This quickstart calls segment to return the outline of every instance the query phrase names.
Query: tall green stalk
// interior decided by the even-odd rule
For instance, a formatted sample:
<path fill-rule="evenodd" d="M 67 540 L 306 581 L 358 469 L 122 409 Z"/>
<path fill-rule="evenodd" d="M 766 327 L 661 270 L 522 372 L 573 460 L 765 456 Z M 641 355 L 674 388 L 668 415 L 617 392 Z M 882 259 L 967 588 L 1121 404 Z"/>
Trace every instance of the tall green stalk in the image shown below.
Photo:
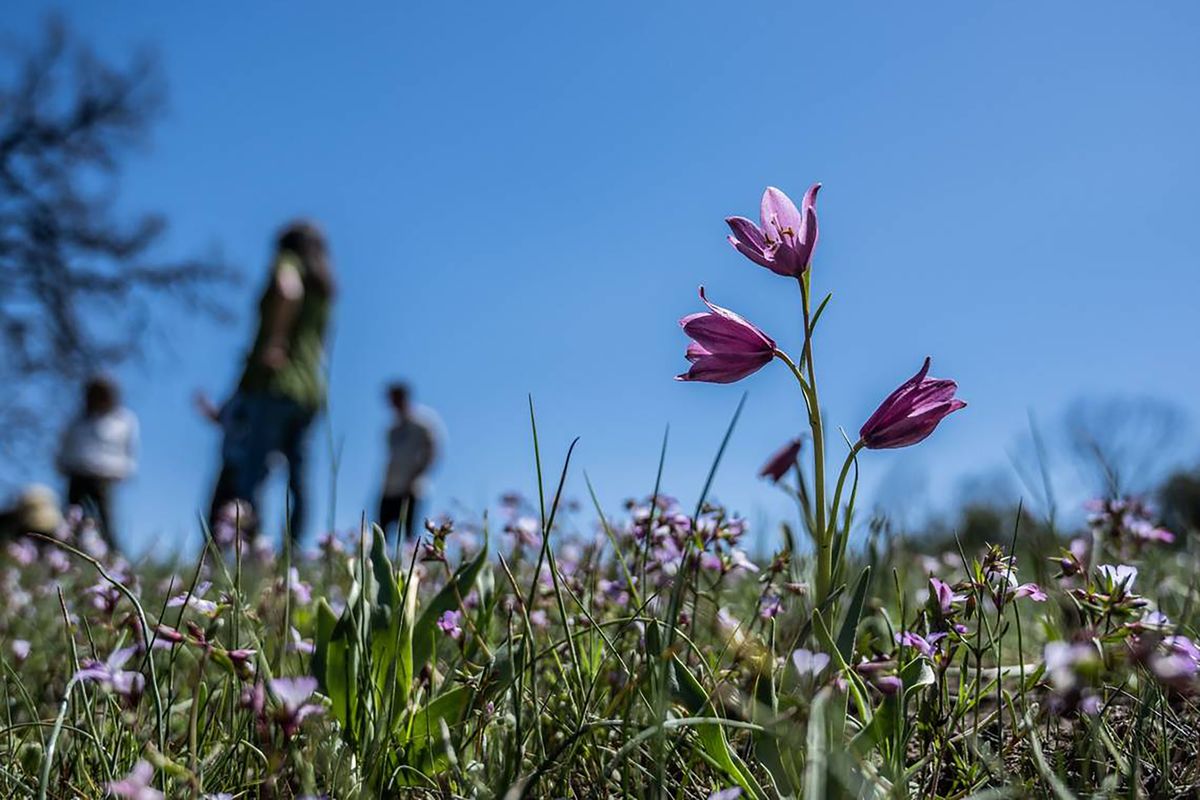
<path fill-rule="evenodd" d="M 807 405 L 813 441 L 814 485 L 814 496 L 817 548 L 816 598 L 818 603 L 824 602 L 831 590 L 832 550 L 832 536 L 826 523 L 827 503 L 825 488 L 825 468 L 823 423 L 816 382 L 812 342 L 811 297 L 809 283 L 809 274 L 807 270 L 799 280 L 802 298 L 804 329 L 804 342 L 801 369 L 807 368 Z"/>

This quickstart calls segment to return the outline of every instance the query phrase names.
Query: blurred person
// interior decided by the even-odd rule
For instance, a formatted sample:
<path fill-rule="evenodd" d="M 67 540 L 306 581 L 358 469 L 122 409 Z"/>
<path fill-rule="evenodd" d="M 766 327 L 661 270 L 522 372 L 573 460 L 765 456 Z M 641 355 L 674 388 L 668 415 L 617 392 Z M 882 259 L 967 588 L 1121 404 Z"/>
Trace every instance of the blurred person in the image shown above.
<path fill-rule="evenodd" d="M 293 542 L 302 539 L 307 505 L 305 466 L 308 432 L 326 400 L 325 368 L 325 342 L 336 289 L 326 239 L 313 222 L 297 221 L 286 226 L 278 237 L 269 276 L 258 306 L 258 325 L 237 387 L 231 398 L 218 408 L 202 398 L 197 399 L 203 413 L 222 428 L 222 465 L 214 490 L 210 523 L 215 525 L 222 509 L 237 501 L 257 509 L 259 489 L 269 473 L 269 459 L 277 453 L 288 464 L 288 532 Z M 246 526 L 253 537 L 257 532 L 256 522 Z"/>
<path fill-rule="evenodd" d="M 257 519 L 253 509 L 247 501 L 239 499 L 235 471 L 237 452 L 233 445 L 238 439 L 237 435 L 229 436 L 233 419 L 232 408 L 237 399 L 236 394 L 221 406 L 216 405 L 203 390 L 194 393 L 193 402 L 200 416 L 222 430 L 221 464 L 212 494 L 208 516 L 209 533 L 220 546 L 232 546 L 246 536 L 257 532 Z"/>
<path fill-rule="evenodd" d="M 387 434 L 388 462 L 384 477 L 378 520 L 380 526 L 390 539 L 392 525 L 398 526 L 398 535 L 408 538 L 415 537 L 415 522 L 420 518 L 419 511 L 428 488 L 427 474 L 438 456 L 440 423 L 430 409 L 414 405 L 411 401 L 411 389 L 406 383 L 394 383 L 387 388 L 387 400 L 395 415 Z"/>
<path fill-rule="evenodd" d="M 32 484 L 23 488 L 6 507 L 0 510 L 0 541 L 6 541 L 33 533 L 49 536 L 54 535 L 64 521 L 61 513 L 57 494 L 51 488 L 38 484 Z"/>
<path fill-rule="evenodd" d="M 135 471 L 138 439 L 138 422 L 134 414 L 121 405 L 118 386 L 106 377 L 96 377 L 86 382 L 81 410 L 64 430 L 57 457 L 57 467 L 67 479 L 67 503 L 81 508 L 85 517 L 93 520 L 106 543 L 116 550 L 111 510 L 112 486 L 126 479 Z"/>

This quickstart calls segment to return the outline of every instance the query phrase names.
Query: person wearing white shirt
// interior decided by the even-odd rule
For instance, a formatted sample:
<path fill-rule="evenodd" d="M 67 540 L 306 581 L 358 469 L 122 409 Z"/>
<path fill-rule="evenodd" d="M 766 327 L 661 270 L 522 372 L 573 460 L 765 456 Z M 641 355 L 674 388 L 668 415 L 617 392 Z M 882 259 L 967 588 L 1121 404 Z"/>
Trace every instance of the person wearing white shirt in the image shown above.
<path fill-rule="evenodd" d="M 111 511 L 111 492 L 113 485 L 126 479 L 135 472 L 138 441 L 138 424 L 136 416 L 120 403 L 119 390 L 113 381 L 104 377 L 97 377 L 88 381 L 85 387 L 83 407 L 63 432 L 57 458 L 58 469 L 67 479 L 67 501 L 69 505 L 80 507 L 85 517 L 92 519 L 109 545 L 115 548 Z"/>
<path fill-rule="evenodd" d="M 431 410 L 413 405 L 410 401 L 411 391 L 405 383 L 395 383 L 388 387 L 388 401 L 394 412 L 394 420 L 387 433 L 388 463 L 384 478 L 378 523 L 390 539 L 392 526 L 397 524 L 399 534 L 407 538 L 416 537 L 415 524 L 419 517 L 419 510 L 428 488 L 427 474 L 438 456 L 440 424 Z"/>

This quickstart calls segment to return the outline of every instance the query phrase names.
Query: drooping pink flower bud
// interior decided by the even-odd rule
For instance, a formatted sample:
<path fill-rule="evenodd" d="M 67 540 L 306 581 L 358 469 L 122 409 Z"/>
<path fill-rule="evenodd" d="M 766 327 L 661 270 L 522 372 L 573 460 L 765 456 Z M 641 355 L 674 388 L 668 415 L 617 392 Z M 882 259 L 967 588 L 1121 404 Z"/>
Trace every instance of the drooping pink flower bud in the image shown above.
<path fill-rule="evenodd" d="M 958 385 L 952 380 L 926 377 L 932 360 L 927 356 L 920 371 L 890 394 L 860 429 L 861 442 L 869 449 L 886 449 L 903 447 L 918 443 L 930 435 L 940 422 L 949 414 L 966 406 L 965 402 L 954 397 Z"/>
<path fill-rule="evenodd" d="M 760 471 L 759 475 L 774 482 L 780 481 L 794 465 L 801 449 L 803 440 L 798 437 L 785 444 L 773 454 Z"/>
<path fill-rule="evenodd" d="M 950 585 L 936 577 L 931 576 L 929 580 L 931 591 L 931 596 L 935 598 L 938 607 L 942 614 L 945 615 L 952 613 L 954 603 L 964 601 L 967 597 L 955 593 Z"/>

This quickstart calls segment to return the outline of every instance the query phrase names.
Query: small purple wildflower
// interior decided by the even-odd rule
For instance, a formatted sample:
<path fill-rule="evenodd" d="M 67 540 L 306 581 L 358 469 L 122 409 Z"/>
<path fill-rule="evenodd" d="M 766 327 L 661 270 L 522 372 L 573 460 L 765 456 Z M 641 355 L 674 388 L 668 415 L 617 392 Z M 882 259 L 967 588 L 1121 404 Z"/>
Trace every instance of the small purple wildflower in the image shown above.
<path fill-rule="evenodd" d="M 326 560 L 330 559 L 334 556 L 340 555 L 345 552 L 345 548 L 336 530 L 331 530 L 319 537 L 317 541 L 318 548 Z"/>
<path fill-rule="evenodd" d="M 941 632 L 928 634 L 924 637 L 914 632 L 908 631 L 895 634 L 895 641 L 899 645 L 916 649 L 925 657 L 933 657 L 937 642 L 944 638 L 947 634 Z"/>
<path fill-rule="evenodd" d="M 1163 644 L 1168 650 L 1175 654 L 1185 657 L 1194 662 L 1200 664 L 1200 648 L 1192 640 L 1185 636 L 1176 634 L 1164 637 Z"/>
<path fill-rule="evenodd" d="M 133 698 L 140 696 L 146 678 L 138 671 L 123 670 L 124 666 L 137 650 L 134 646 L 113 651 L 105 661 L 85 660 L 80 670 L 75 673 L 73 680 L 80 682 L 93 682 L 107 690 L 126 697 Z"/>
<path fill-rule="evenodd" d="M 782 600 L 778 595 L 770 594 L 763 598 L 759 613 L 760 617 L 765 620 L 770 620 L 776 618 L 782 611 Z"/>
<path fill-rule="evenodd" d="M 1035 583 L 1030 582 L 1016 586 L 1011 595 L 1015 598 L 1020 598 L 1027 597 L 1035 602 L 1045 602 L 1048 597 L 1044 590 Z"/>
<path fill-rule="evenodd" d="M 1149 505 L 1141 498 L 1127 496 L 1096 499 L 1088 502 L 1087 507 L 1092 512 L 1088 520 L 1089 525 L 1097 538 L 1115 545 L 1123 552 L 1122 544 L 1127 542 L 1139 547 L 1148 544 L 1169 544 L 1175 541 L 1175 533 L 1156 525 Z"/>
<path fill-rule="evenodd" d="M 311 654 L 315 652 L 315 644 L 309 640 L 305 640 L 297 628 L 293 627 L 290 629 L 291 641 L 288 648 L 294 652 L 305 654 Z"/>
<path fill-rule="evenodd" d="M 312 600 L 312 590 L 309 584 L 300 579 L 298 568 L 294 567 L 290 568 L 288 575 L 288 588 L 297 604 L 302 605 L 308 605 Z"/>
<path fill-rule="evenodd" d="M 20 566 L 30 566 L 37 560 L 38 554 L 38 549 L 36 544 L 30 539 L 26 537 L 20 537 L 20 538 L 8 544 L 6 550 L 9 556 L 14 562 Z"/>
<path fill-rule="evenodd" d="M 107 580 L 102 579 L 83 591 L 91 597 L 90 602 L 93 608 L 103 612 L 111 614 L 115 609 L 121 598 L 121 593 L 113 583 Z"/>
<path fill-rule="evenodd" d="M 164 797 L 163 793 L 154 788 L 151 783 L 155 773 L 155 768 L 145 760 L 139 760 L 130 773 L 120 780 L 108 783 L 107 790 L 110 795 L 128 800 L 160 800 Z"/>
<path fill-rule="evenodd" d="M 1169 617 L 1160 611 L 1155 610 L 1148 612 L 1136 625 L 1140 628 L 1145 629 L 1168 630 L 1172 625 Z"/>
<path fill-rule="evenodd" d="M 216 602 L 204 599 L 211 586 L 211 582 L 204 581 L 195 586 L 192 592 L 183 592 L 167 600 L 166 607 L 173 608 L 182 606 L 204 616 L 213 617 L 219 608 Z"/>
<path fill-rule="evenodd" d="M 1082 693 L 1079 703 L 1079 708 L 1082 713 L 1089 716 L 1096 716 L 1100 711 L 1103 705 L 1102 700 L 1098 695 L 1090 691 Z"/>
<path fill-rule="evenodd" d="M 237 675 L 245 680 L 253 677 L 255 670 L 254 657 L 257 651 L 245 648 L 225 651 Z"/>
<path fill-rule="evenodd" d="M 269 681 L 270 693 L 280 702 L 275 717 L 285 737 L 290 738 L 297 733 L 304 718 L 324 712 L 323 706 L 307 702 L 317 688 L 317 680 L 311 677 L 300 677 L 296 678 L 279 678 Z"/>
<path fill-rule="evenodd" d="M 931 594 L 936 600 L 937 604 L 943 615 L 951 614 L 953 608 L 953 604 L 957 602 L 962 602 L 967 599 L 965 595 L 956 594 L 950 585 L 936 577 L 931 576 L 929 579 Z"/>
<path fill-rule="evenodd" d="M 1130 565 L 1113 565 L 1105 564 L 1097 567 L 1098 572 L 1107 583 L 1111 591 L 1116 594 L 1126 594 L 1131 592 L 1138 573 L 1137 567 Z"/>
<path fill-rule="evenodd" d="M 535 518 L 523 516 L 516 519 L 505 528 L 506 533 L 510 534 L 514 539 L 514 545 L 535 548 L 541 545 L 541 525 Z"/>
<path fill-rule="evenodd" d="M 900 692 L 903 687 L 903 683 L 900 677 L 895 675 L 882 675 L 875 678 L 871 683 L 883 694 L 889 696 L 894 696 Z"/>
<path fill-rule="evenodd" d="M 81 532 L 78 543 L 81 550 L 96 559 L 104 559 L 109 553 L 109 549 L 108 545 L 95 527 L 89 526 Z"/>
<path fill-rule="evenodd" d="M 817 676 L 830 664 L 830 656 L 822 652 L 813 652 L 801 647 L 792 653 L 792 662 L 797 672 L 802 676 Z"/>
<path fill-rule="evenodd" d="M 713 792 L 708 796 L 707 800 L 736 800 L 742 796 L 742 789 L 739 787 L 731 787 Z"/>
<path fill-rule="evenodd" d="M 1043 655 L 1045 670 L 1054 688 L 1060 691 L 1068 691 L 1074 688 L 1078 680 L 1077 675 L 1081 667 L 1098 660 L 1099 654 L 1094 644 L 1081 642 L 1050 641 L 1045 644 Z"/>
<path fill-rule="evenodd" d="M 57 574 L 63 574 L 69 572 L 71 568 L 71 562 L 68 556 L 61 550 L 56 547 L 52 547 L 46 552 L 44 560 L 53 572 Z"/>
<path fill-rule="evenodd" d="M 744 569 L 750 572 L 759 572 L 758 566 L 749 560 L 745 552 L 738 548 L 731 548 L 730 557 L 732 568 Z"/>
<path fill-rule="evenodd" d="M 436 623 L 438 628 L 451 638 L 457 640 L 461 637 L 463 632 L 460 626 L 461 618 L 461 612 L 454 610 L 447 610 L 438 619 Z"/>
<path fill-rule="evenodd" d="M 717 610 L 716 619 L 718 626 L 724 634 L 731 635 L 738 631 L 743 627 L 741 621 L 737 619 L 727 607 L 722 607 Z"/>

